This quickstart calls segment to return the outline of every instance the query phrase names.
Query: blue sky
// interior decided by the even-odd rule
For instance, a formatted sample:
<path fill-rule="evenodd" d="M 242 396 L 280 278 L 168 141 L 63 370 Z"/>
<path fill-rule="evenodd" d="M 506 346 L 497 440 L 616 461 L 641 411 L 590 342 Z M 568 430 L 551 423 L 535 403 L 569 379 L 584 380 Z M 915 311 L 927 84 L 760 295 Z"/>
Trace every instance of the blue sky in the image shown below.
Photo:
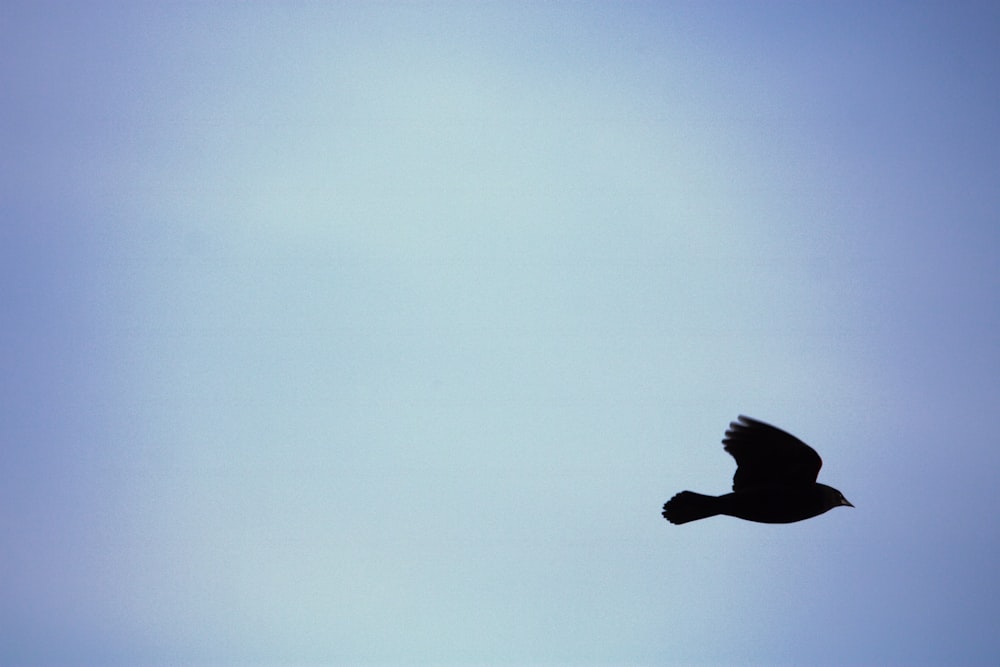
<path fill-rule="evenodd" d="M 1000 12 L 990 3 L 87 3 L 7 3 L 0 12 L 2 219 L 0 239 L 3 398 L 0 408 L 0 663 L 16 665 L 462 665 L 995 664 L 1000 613 L 1000 527 L 993 511 L 997 454 L 1000 197 Z M 791 526 L 757 525 L 723 517 L 678 527 L 662 521 L 659 506 L 679 489 L 726 493 L 735 466 L 718 441 L 739 412 L 778 424 L 812 444 L 826 460 L 821 477 L 857 505 Z"/>

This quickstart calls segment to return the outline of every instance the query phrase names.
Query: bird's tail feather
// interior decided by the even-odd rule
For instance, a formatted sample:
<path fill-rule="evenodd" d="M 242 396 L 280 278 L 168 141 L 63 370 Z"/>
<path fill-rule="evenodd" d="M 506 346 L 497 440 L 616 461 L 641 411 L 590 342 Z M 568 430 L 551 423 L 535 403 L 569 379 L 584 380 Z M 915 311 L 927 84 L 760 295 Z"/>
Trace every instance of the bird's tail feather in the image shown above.
<path fill-rule="evenodd" d="M 665 519 L 674 524 L 681 524 L 713 516 L 719 514 L 718 498 L 689 491 L 682 491 L 665 503 L 662 514 Z"/>

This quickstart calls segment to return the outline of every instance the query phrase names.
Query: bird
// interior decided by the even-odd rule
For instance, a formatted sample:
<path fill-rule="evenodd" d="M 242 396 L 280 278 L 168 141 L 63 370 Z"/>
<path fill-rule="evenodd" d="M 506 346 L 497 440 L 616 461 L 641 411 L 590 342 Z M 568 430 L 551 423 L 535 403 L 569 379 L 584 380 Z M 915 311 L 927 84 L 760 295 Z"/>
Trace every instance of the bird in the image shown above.
<path fill-rule="evenodd" d="M 754 522 L 777 524 L 791 523 L 815 517 L 837 506 L 854 507 L 839 490 L 816 481 L 823 462 L 813 448 L 789 433 L 764 422 L 741 415 L 731 423 L 723 438 L 724 449 L 735 458 L 737 465 L 731 492 L 718 497 L 682 490 L 663 505 L 662 516 L 671 523 L 678 525 L 718 515 L 727 515 Z"/>

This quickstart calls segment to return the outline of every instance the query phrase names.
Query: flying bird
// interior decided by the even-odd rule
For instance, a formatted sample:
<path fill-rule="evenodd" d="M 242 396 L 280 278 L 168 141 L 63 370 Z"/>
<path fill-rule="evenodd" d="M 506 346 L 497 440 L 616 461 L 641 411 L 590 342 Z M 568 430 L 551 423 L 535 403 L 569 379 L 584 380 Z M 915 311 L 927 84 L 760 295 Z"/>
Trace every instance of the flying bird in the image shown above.
<path fill-rule="evenodd" d="M 838 506 L 854 507 L 838 490 L 816 481 L 822 462 L 820 456 L 810 446 L 788 433 L 766 423 L 741 415 L 731 423 L 723 438 L 724 449 L 736 459 L 737 467 L 733 480 L 733 492 L 718 497 L 687 491 L 680 492 L 663 505 L 662 516 L 672 524 L 681 524 L 722 514 L 761 523 L 790 523 L 814 517 Z"/>

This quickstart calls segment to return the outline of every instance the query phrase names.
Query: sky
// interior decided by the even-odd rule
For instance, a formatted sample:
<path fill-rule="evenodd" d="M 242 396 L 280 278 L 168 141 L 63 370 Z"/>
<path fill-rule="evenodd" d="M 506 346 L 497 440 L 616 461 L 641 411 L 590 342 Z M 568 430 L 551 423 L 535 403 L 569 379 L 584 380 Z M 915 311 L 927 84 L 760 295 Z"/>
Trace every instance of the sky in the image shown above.
<path fill-rule="evenodd" d="M 991 2 L 194 2 L 62 3 L 10 1 L 0 7 L 0 313 L 0 664 L 26 667 L 268 665 L 995 665 L 1000 652 L 1000 524 L 996 512 L 1000 291 L 1000 10 Z M 727 493 L 735 466 L 719 442 L 738 413 L 766 420 L 811 443 L 826 461 L 819 477 L 854 503 L 796 525 L 762 525 L 722 516 L 676 527 L 660 518 L 661 504 L 679 490 Z"/>

